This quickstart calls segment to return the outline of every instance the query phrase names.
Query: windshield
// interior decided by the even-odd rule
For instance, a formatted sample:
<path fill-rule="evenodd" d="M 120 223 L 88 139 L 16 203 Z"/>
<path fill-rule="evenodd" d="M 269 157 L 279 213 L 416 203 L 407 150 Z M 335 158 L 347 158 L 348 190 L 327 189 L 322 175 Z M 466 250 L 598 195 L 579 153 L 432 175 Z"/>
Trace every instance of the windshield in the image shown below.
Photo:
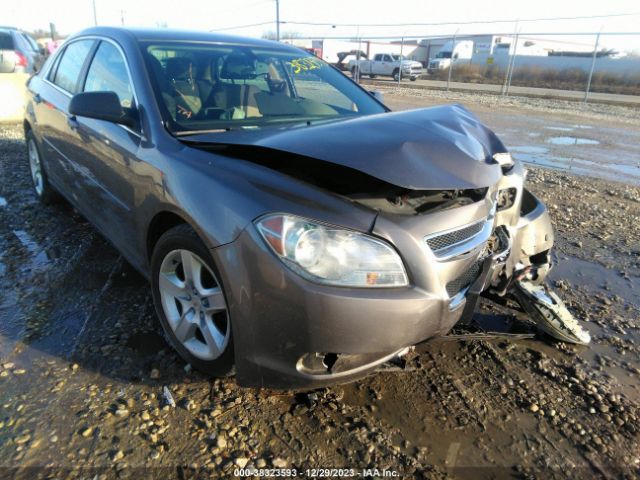
<path fill-rule="evenodd" d="M 290 122 L 306 122 L 371 114 L 384 112 L 385 108 L 341 73 L 316 57 L 301 50 L 180 42 L 141 44 L 156 96 L 171 131 L 175 133 L 235 128 L 254 128 Z"/>
<path fill-rule="evenodd" d="M 451 58 L 451 52 L 439 52 L 436 56 L 436 58 Z"/>
<path fill-rule="evenodd" d="M 400 56 L 398 55 L 392 55 L 392 59 L 395 61 L 400 61 Z"/>

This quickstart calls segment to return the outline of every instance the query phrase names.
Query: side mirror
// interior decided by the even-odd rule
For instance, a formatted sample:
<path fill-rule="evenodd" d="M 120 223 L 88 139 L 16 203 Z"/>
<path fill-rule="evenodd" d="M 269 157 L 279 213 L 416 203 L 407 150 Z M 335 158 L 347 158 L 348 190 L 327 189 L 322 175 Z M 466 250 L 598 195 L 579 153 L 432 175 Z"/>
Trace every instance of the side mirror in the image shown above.
<path fill-rule="evenodd" d="M 74 95 L 71 100 L 69 106 L 69 114 L 76 116 L 80 116 L 102 120 L 134 128 L 136 124 L 136 120 L 132 114 L 125 112 L 116 93 L 111 91 L 99 91 L 95 92 L 85 92 Z"/>
<path fill-rule="evenodd" d="M 371 91 L 369 92 L 371 96 L 372 96 L 377 100 L 382 103 L 383 103 L 384 99 L 384 96 L 382 92 L 380 91 L 374 90 L 376 91 Z"/>

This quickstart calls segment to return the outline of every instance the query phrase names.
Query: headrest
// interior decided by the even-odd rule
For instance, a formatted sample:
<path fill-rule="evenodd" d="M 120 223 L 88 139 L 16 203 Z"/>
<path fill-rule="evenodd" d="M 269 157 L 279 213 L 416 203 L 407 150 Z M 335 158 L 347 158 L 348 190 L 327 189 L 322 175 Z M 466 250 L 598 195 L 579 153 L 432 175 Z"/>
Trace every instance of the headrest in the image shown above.
<path fill-rule="evenodd" d="M 253 59 L 245 55 L 230 55 L 225 60 L 221 69 L 220 76 L 221 78 L 230 79 L 256 79 L 255 63 Z"/>
<path fill-rule="evenodd" d="M 185 57 L 172 57 L 167 59 L 166 64 L 166 68 L 167 76 L 172 80 L 190 80 L 196 76 L 195 66 L 191 60 Z"/>

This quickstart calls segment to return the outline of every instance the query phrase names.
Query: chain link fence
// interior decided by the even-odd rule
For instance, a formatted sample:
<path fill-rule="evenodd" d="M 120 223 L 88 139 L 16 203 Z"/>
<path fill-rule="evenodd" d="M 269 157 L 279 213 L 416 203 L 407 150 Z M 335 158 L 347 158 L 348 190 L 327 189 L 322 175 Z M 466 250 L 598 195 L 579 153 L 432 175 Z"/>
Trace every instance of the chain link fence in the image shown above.
<path fill-rule="evenodd" d="M 443 88 L 470 88 L 504 95 L 525 93 L 525 89 L 538 94 L 551 94 L 551 89 L 572 93 L 573 98 L 587 102 L 593 93 L 633 96 L 640 96 L 640 32 L 542 33 L 516 31 L 509 33 L 475 34 L 461 34 L 457 31 L 449 35 L 423 36 L 350 37 L 346 36 L 285 38 L 281 40 L 303 47 L 361 81 L 368 78 L 397 83 L 415 80 L 419 86 Z M 418 62 L 422 68 L 419 75 L 403 66 L 411 62 Z"/>

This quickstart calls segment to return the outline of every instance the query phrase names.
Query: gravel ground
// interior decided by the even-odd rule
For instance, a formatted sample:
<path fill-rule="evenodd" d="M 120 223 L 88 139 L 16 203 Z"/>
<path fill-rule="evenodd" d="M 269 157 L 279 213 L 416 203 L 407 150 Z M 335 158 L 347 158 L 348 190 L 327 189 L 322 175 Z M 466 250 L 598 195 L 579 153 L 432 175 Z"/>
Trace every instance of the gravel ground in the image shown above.
<path fill-rule="evenodd" d="M 572 311 L 584 320 L 593 337 L 592 347 L 563 345 L 544 337 L 518 339 L 509 335 L 533 336 L 534 328 L 518 310 L 485 302 L 473 325 L 420 347 L 403 372 L 382 371 L 355 383 L 311 392 L 279 392 L 238 388 L 232 380 L 211 380 L 194 371 L 172 352 L 159 332 L 147 284 L 89 224 L 66 204 L 42 208 L 31 194 L 22 134 L 18 126 L 0 126 L 0 478 L 201 478 L 232 476 L 236 467 L 319 468 L 390 469 L 407 478 L 637 478 L 640 473 L 639 411 L 640 403 L 640 294 L 640 188 L 543 169 L 530 170 L 529 187 L 549 205 L 557 234 L 556 265 L 551 280 Z M 633 120 L 633 111 L 627 117 L 611 112 L 620 121 Z"/>

